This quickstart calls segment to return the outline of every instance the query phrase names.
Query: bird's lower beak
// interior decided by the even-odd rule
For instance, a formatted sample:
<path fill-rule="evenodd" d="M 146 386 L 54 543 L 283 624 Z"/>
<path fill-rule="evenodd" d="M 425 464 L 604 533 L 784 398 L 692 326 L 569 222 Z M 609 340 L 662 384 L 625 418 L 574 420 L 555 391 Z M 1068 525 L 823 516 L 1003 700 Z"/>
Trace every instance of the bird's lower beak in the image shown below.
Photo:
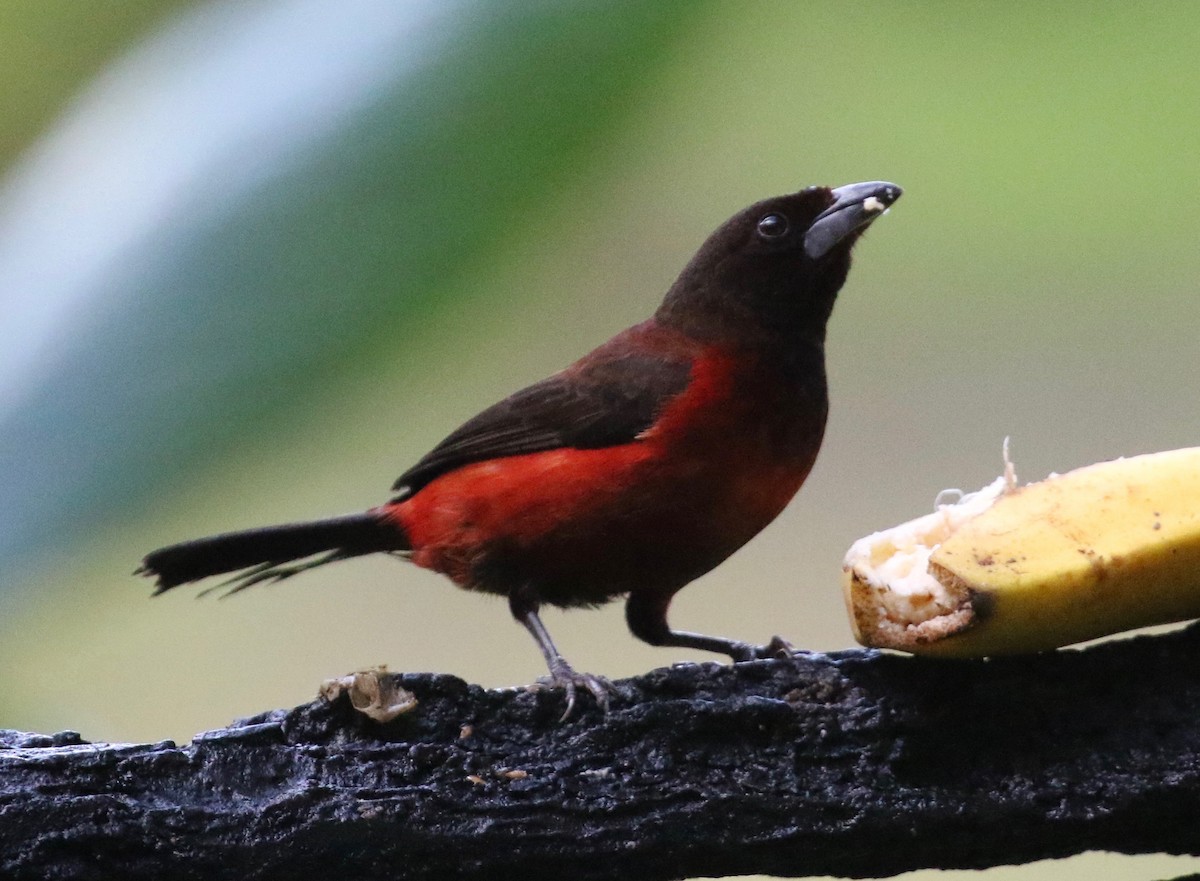
<path fill-rule="evenodd" d="M 866 226 L 883 213 L 901 196 L 902 190 L 897 184 L 883 181 L 872 181 L 847 185 L 831 190 L 835 202 L 818 216 L 805 234 L 804 241 L 805 252 L 812 260 L 821 258 L 846 237 Z"/>

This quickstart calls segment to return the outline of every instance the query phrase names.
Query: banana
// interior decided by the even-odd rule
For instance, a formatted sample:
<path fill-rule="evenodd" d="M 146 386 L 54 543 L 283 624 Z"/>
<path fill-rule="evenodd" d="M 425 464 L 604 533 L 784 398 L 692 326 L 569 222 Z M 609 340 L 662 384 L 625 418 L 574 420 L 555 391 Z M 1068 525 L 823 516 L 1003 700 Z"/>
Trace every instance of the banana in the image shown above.
<path fill-rule="evenodd" d="M 947 657 L 969 657 L 1036 652 L 1144 626 L 1200 618 L 1200 446 L 1103 462 L 1020 487 L 1006 458 L 1006 474 L 987 487 L 922 517 L 855 541 L 845 558 L 843 588 L 856 639 L 865 645 Z"/>

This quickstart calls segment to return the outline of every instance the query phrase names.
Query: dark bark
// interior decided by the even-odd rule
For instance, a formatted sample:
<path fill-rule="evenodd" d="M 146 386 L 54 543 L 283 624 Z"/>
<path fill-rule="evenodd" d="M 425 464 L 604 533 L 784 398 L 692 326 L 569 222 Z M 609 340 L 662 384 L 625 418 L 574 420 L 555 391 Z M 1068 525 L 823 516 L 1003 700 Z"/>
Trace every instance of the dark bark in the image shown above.
<path fill-rule="evenodd" d="M 553 691 L 486 691 L 445 675 L 403 675 L 399 681 L 420 700 L 415 710 L 381 726 L 352 711 L 346 698 L 270 713 L 197 737 L 190 746 L 86 744 L 71 732 L 49 737 L 12 733 L 0 743 L 0 875 L 30 879 L 382 878 L 664 879 L 735 874 L 884 876 L 919 867 L 984 867 L 1099 850 L 1200 854 L 1200 626 L 1175 633 L 1017 659 L 949 663 L 857 651 L 736 665 L 685 665 L 624 681 L 607 717 L 584 695 L 573 719 L 560 724 L 563 696 Z"/>

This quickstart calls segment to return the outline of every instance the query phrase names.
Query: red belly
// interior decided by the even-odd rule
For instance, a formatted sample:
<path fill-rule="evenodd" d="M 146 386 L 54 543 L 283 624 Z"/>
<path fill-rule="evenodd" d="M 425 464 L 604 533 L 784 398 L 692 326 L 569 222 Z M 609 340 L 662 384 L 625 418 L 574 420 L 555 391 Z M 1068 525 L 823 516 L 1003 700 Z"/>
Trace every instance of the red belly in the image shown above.
<path fill-rule="evenodd" d="M 778 401 L 757 400 L 717 357 L 697 368 L 688 390 L 668 407 L 652 429 L 630 444 L 598 449 L 561 449 L 470 464 L 443 475 L 388 511 L 409 538 L 415 564 L 446 574 L 462 587 L 501 593 L 530 584 L 544 602 L 565 606 L 596 604 L 634 589 L 671 593 L 715 566 L 771 522 L 797 491 L 811 468 L 824 426 L 824 399 L 795 409 L 800 418 L 788 420 Z"/>

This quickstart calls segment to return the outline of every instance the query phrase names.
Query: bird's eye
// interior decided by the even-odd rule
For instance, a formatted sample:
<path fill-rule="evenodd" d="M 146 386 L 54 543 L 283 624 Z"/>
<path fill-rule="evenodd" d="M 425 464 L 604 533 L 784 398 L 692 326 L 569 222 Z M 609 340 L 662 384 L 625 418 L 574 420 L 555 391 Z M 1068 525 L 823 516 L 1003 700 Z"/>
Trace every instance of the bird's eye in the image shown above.
<path fill-rule="evenodd" d="M 772 213 L 763 217 L 758 221 L 757 228 L 758 235 L 763 239 L 772 240 L 777 239 L 785 235 L 788 231 L 789 226 L 787 218 L 780 214 Z"/>

